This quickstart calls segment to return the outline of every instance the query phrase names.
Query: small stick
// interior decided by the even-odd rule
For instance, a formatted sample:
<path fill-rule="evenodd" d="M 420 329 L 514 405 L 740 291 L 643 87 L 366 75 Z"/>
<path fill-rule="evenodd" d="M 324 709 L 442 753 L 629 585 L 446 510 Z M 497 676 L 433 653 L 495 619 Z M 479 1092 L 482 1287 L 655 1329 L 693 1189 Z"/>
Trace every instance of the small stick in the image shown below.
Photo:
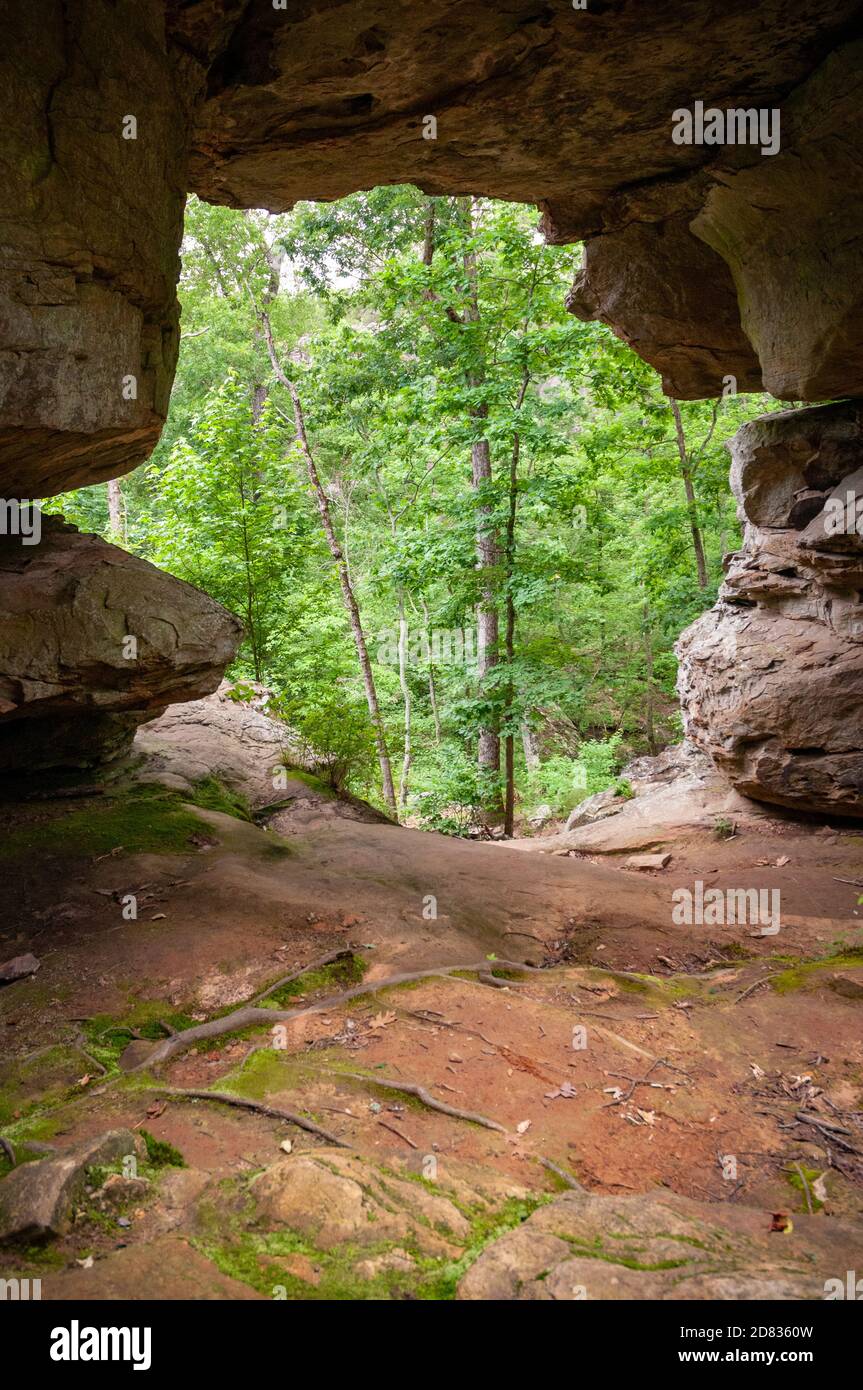
<path fill-rule="evenodd" d="M 813 1215 L 813 1207 L 808 1183 L 802 1168 L 799 1162 L 794 1162 L 793 1166 L 797 1171 L 802 1183 L 806 1199 L 808 1214 Z"/>
<path fill-rule="evenodd" d="M 408 1136 L 391 1124 L 383 1119 L 379 1119 L 378 1123 L 385 1128 L 397 1136 L 409 1145 L 412 1149 L 417 1150 L 419 1146 Z"/>
<path fill-rule="evenodd" d="M 757 989 L 766 983 L 772 977 L 773 971 L 762 977 L 752 984 L 735 999 L 735 1004 L 740 1003 Z"/>

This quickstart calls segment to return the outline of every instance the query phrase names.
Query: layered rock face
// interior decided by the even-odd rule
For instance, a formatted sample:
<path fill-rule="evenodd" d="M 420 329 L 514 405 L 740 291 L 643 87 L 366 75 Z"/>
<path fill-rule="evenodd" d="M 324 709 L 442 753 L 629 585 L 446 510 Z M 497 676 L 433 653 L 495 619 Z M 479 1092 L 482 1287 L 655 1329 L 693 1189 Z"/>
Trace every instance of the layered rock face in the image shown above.
<path fill-rule="evenodd" d="M 687 734 L 714 759 L 739 791 L 754 798 L 789 807 L 863 817 L 863 402 L 849 402 L 808 410 L 776 413 L 742 427 L 732 444 L 732 483 L 746 528 L 743 550 L 730 557 L 718 603 L 683 634 L 677 647 L 680 660 L 679 689 Z"/>
<path fill-rule="evenodd" d="M 856 0 L 762 0 L 589 1 L 587 8 L 513 0 L 504 6 L 446 0 L 307 0 L 283 6 L 239 0 L 0 0 L 4 52 L 0 57 L 1 177 L 6 194 L 0 219 L 0 496 L 41 497 L 127 472 L 152 450 L 165 416 L 178 346 L 177 270 L 184 194 L 190 188 L 211 202 L 282 210 L 303 198 L 333 198 L 382 183 L 412 180 L 430 193 L 474 193 L 539 203 L 546 235 L 556 243 L 587 239 L 585 266 L 570 299 L 574 312 L 605 321 L 663 374 L 667 391 L 686 398 L 717 394 L 729 375 L 742 391 L 766 386 L 780 397 L 812 400 L 861 390 L 861 167 L 853 144 L 862 105 Z M 781 149 L 765 157 L 758 147 L 674 143 L 674 111 L 698 101 L 716 108 L 782 109 Z"/>
<path fill-rule="evenodd" d="M 569 299 L 573 313 L 605 322 L 661 373 L 667 393 L 686 399 L 765 387 L 781 399 L 814 401 L 863 393 L 863 167 L 855 144 L 863 98 L 858 0 L 652 0 L 588 0 L 586 8 L 528 0 L 491 5 L 472 0 L 294 0 L 284 5 L 231 0 L 0 0 L 4 49 L 0 57 L 0 180 L 7 194 L 0 212 L 0 498 L 38 498 L 127 473 L 154 447 L 166 413 L 179 342 L 176 286 L 184 194 L 190 189 L 213 203 L 284 210 L 302 198 L 334 198 L 377 184 L 412 181 L 431 194 L 478 194 L 538 203 L 551 242 L 586 241 L 584 264 Z M 839 727 L 856 705 L 855 646 L 840 617 L 853 603 L 855 553 L 811 536 L 798 554 L 799 507 L 777 520 L 752 522 L 746 550 L 729 575 L 723 602 L 740 629 L 705 619 L 701 665 L 726 684 L 710 694 L 693 672 L 683 680 L 692 726 L 743 783 L 779 801 L 835 807 L 837 788 L 853 784 L 858 736 Z M 105 688 L 93 674 L 101 621 L 63 604 L 46 579 L 58 644 L 61 626 L 72 664 L 41 668 L 42 648 L 23 656 L 20 624 L 7 638 L 7 728 L 36 728 L 28 712 L 48 708 L 59 752 L 66 717 L 87 707 L 95 757 L 173 689 L 197 694 L 194 658 L 156 666 L 138 683 L 107 660 Z M 740 111 L 747 141 L 674 140 L 675 116 L 700 104 L 709 111 Z M 784 731 L 771 707 L 778 682 L 742 675 L 770 664 L 775 640 L 785 653 L 784 698 L 798 706 Z M 151 615 L 186 608 L 186 599 L 160 579 L 142 602 Z M 812 704 L 833 708 L 834 733 L 813 726 Z M 197 634 L 179 625 L 176 652 L 194 651 Z M 792 473 L 790 445 L 775 465 Z M 776 138 L 762 139 L 762 117 Z"/>
<path fill-rule="evenodd" d="M 174 701 L 193 700 L 214 691 L 240 640 L 241 623 L 206 595 L 92 535 L 81 534 L 58 518 L 44 517 L 40 543 L 28 547 L 17 537 L 0 537 L 0 772 L 32 773 L 47 768 L 92 766 L 125 751 L 139 723 L 154 717 Z"/>
<path fill-rule="evenodd" d="M 191 59 L 166 51 L 162 0 L 50 0 L 36 5 L 0 2 L 2 118 L 0 237 L 0 496 L 36 498 L 54 495 L 78 484 L 116 477 L 147 457 L 158 439 L 167 410 L 179 343 L 176 293 L 191 102 L 201 79 Z"/>

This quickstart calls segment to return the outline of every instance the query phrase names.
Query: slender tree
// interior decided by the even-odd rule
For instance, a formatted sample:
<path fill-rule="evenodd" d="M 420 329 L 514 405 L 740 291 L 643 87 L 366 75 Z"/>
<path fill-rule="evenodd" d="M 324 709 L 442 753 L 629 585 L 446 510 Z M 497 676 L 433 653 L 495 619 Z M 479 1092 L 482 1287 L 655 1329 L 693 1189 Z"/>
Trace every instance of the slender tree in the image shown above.
<path fill-rule="evenodd" d="M 349 576 L 346 562 L 333 525 L 328 501 L 309 442 L 300 396 L 296 385 L 284 372 L 276 351 L 269 316 L 265 310 L 260 310 L 260 319 L 274 375 L 290 395 L 297 441 L 304 459 L 329 550 L 336 568 L 359 662 L 370 716 L 373 726 L 386 806 L 395 820 L 398 812 L 390 760 L 383 721 L 358 605 Z"/>

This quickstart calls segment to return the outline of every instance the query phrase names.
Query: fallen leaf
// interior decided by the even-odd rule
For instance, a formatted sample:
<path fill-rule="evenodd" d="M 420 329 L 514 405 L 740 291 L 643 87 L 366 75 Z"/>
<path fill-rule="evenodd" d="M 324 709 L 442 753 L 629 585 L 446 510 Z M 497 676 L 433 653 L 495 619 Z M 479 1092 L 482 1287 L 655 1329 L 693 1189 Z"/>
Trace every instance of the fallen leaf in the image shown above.
<path fill-rule="evenodd" d="M 375 1030 L 383 1028 L 392 1024 L 397 1019 L 397 1015 L 394 1011 L 380 1012 L 372 1018 L 368 1024 L 369 1028 Z"/>
<path fill-rule="evenodd" d="M 783 1212 L 772 1213 L 770 1231 L 786 1234 L 792 1233 L 793 1229 L 793 1223 L 789 1215 Z"/>
<path fill-rule="evenodd" d="M 823 1203 L 829 1200 L 825 1182 L 826 1176 L 826 1172 L 819 1175 L 812 1183 L 812 1192 L 818 1201 Z"/>

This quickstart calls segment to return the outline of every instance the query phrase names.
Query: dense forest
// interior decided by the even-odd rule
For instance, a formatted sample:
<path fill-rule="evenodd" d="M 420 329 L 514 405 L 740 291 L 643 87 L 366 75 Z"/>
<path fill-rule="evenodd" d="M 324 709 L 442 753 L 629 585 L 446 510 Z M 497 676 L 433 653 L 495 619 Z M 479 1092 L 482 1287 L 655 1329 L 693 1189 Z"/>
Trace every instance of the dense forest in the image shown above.
<path fill-rule="evenodd" d="M 381 188 L 330 204 L 302 204 L 283 217 L 188 203 L 183 251 L 181 352 L 168 425 L 152 458 L 131 476 L 57 497 L 47 505 L 83 529 L 98 532 L 206 591 L 242 618 L 246 636 L 231 679 L 272 692 L 268 708 L 288 722 L 329 779 L 415 823 L 460 834 L 479 824 L 518 828 L 537 814 L 563 814 L 587 795 L 612 784 L 629 755 L 656 751 L 679 738 L 673 645 L 681 630 L 716 599 L 724 554 L 740 543 L 725 442 L 744 421 L 776 406 L 765 397 L 735 395 L 733 379 L 716 401 L 677 402 L 664 396 L 658 375 L 602 325 L 581 323 L 565 310 L 566 295 L 579 266 L 580 249 L 545 245 L 534 208 L 477 198 L 431 197 L 404 186 Z"/>

